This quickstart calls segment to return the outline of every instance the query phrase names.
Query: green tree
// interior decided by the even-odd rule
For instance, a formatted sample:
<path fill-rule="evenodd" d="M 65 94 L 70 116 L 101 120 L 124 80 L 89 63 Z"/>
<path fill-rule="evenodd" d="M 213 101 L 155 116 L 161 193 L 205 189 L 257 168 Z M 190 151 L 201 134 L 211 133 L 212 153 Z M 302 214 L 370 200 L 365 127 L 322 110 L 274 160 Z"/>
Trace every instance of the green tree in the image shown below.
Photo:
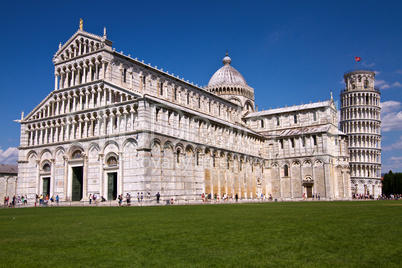
<path fill-rule="evenodd" d="M 392 194 L 402 194 L 402 173 L 394 173 L 390 170 L 389 173 L 385 174 L 382 183 L 383 184 L 382 189 L 383 195 L 384 193 L 387 197 L 388 196 Z"/>

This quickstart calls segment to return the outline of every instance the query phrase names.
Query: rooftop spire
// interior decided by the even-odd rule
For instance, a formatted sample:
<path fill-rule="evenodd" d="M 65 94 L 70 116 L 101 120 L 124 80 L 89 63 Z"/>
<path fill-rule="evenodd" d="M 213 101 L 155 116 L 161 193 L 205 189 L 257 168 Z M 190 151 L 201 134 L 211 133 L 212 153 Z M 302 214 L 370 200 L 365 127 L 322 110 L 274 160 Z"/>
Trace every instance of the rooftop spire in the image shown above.
<path fill-rule="evenodd" d="M 83 21 L 80 17 L 79 28 L 79 30 L 83 30 Z"/>

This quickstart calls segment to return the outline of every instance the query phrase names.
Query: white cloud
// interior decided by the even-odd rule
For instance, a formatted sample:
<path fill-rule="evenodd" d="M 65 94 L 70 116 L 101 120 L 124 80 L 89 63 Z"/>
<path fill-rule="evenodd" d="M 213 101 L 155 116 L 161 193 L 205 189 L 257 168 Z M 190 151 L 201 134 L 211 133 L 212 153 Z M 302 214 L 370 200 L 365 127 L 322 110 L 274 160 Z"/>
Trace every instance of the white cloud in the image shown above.
<path fill-rule="evenodd" d="M 381 149 L 385 151 L 398 150 L 402 150 L 402 135 L 399 140 L 395 143 L 389 146 L 386 146 Z M 395 158 L 396 157 L 391 157 L 390 160 Z M 402 157 L 400 157 L 401 159 L 402 161 Z"/>
<path fill-rule="evenodd" d="M 397 101 L 392 101 L 386 101 L 381 103 L 381 111 L 382 115 L 395 111 L 399 110 L 402 106 L 402 104 L 401 103 Z"/>
<path fill-rule="evenodd" d="M 392 157 L 385 161 L 387 162 L 382 164 L 382 173 L 387 173 L 391 170 L 394 172 L 400 172 L 402 167 L 402 157 Z"/>
<path fill-rule="evenodd" d="M 395 82 L 391 84 L 388 82 L 384 80 L 378 79 L 379 80 L 375 80 L 375 87 L 377 87 L 381 89 L 387 89 L 397 87 L 402 87 L 402 83 L 398 82 Z"/>
<path fill-rule="evenodd" d="M 401 74 L 402 74 L 402 70 L 397 70 L 396 73 Z"/>
<path fill-rule="evenodd" d="M 398 82 L 396 82 L 392 84 L 391 87 L 402 87 L 402 84 Z"/>
<path fill-rule="evenodd" d="M 382 119 L 381 125 L 381 129 L 384 133 L 385 132 L 396 130 L 402 130 L 402 105 L 400 102 L 394 101 L 388 101 L 381 103 L 381 121 Z"/>
<path fill-rule="evenodd" d="M 0 163 L 3 164 L 10 164 L 15 165 L 17 164 L 18 156 L 18 149 L 15 147 L 10 147 L 6 150 L 5 151 L 0 148 Z"/>
<path fill-rule="evenodd" d="M 363 61 L 362 64 L 364 67 L 372 67 L 376 64 L 374 63 L 369 63 L 371 64 L 367 63 L 365 62 L 367 61 Z"/>

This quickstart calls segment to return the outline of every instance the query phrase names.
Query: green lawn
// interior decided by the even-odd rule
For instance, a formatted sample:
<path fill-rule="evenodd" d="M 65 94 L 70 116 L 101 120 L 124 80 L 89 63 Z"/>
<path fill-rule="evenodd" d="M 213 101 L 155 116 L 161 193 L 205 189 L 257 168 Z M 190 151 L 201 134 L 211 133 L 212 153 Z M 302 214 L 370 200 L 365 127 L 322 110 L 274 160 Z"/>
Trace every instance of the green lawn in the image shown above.
<path fill-rule="evenodd" d="M 0 267 L 47 267 L 54 266 L 71 267 L 94 266 L 117 267 L 299 267 L 402 267 L 402 201 L 374 201 L 372 202 L 293 202 L 254 204 L 234 204 L 154 207 L 61 207 L 6 209 L 0 209 Z"/>

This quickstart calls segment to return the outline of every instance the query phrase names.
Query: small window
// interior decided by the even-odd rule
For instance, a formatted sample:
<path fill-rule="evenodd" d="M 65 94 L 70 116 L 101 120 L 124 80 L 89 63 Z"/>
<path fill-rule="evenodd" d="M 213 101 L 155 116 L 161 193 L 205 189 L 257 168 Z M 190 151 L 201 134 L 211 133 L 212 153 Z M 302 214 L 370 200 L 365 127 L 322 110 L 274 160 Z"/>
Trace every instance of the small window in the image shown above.
<path fill-rule="evenodd" d="M 177 150 L 177 154 L 176 155 L 177 159 L 177 163 L 180 163 L 180 150 Z"/>
<path fill-rule="evenodd" d="M 276 125 L 279 126 L 280 124 L 280 120 L 278 116 L 276 119 Z"/>
<path fill-rule="evenodd" d="M 123 71 L 122 75 L 123 77 L 123 82 L 126 83 L 127 69 L 124 68 Z"/>
<path fill-rule="evenodd" d="M 289 176 L 288 166 L 286 165 L 284 165 L 284 176 L 287 177 Z"/>
<path fill-rule="evenodd" d="M 283 149 L 283 139 L 280 139 L 279 142 L 280 149 Z"/>
<path fill-rule="evenodd" d="M 261 119 L 261 128 L 264 128 L 264 121 L 265 120 Z"/>
<path fill-rule="evenodd" d="M 196 164 L 198 167 L 199 163 L 199 153 L 197 150 L 196 155 Z"/>
<path fill-rule="evenodd" d="M 305 147 L 305 137 L 302 137 L 302 141 L 301 139 L 302 143 L 302 147 Z"/>
<path fill-rule="evenodd" d="M 316 146 L 317 144 L 317 139 L 316 135 L 314 135 L 312 136 L 313 140 L 313 145 Z"/>
<path fill-rule="evenodd" d="M 160 108 L 156 108 L 156 114 L 155 115 L 156 121 L 158 121 L 159 111 L 160 113 Z"/>
<path fill-rule="evenodd" d="M 163 83 L 160 83 L 160 95 L 163 96 Z"/>
<path fill-rule="evenodd" d="M 313 121 L 317 121 L 317 113 L 315 110 L 313 113 Z"/>
<path fill-rule="evenodd" d="M 290 139 L 291 143 L 291 148 L 294 148 L 294 138 L 292 138 Z"/>
<path fill-rule="evenodd" d="M 297 115 L 295 113 L 294 118 L 294 123 L 297 124 Z"/>

